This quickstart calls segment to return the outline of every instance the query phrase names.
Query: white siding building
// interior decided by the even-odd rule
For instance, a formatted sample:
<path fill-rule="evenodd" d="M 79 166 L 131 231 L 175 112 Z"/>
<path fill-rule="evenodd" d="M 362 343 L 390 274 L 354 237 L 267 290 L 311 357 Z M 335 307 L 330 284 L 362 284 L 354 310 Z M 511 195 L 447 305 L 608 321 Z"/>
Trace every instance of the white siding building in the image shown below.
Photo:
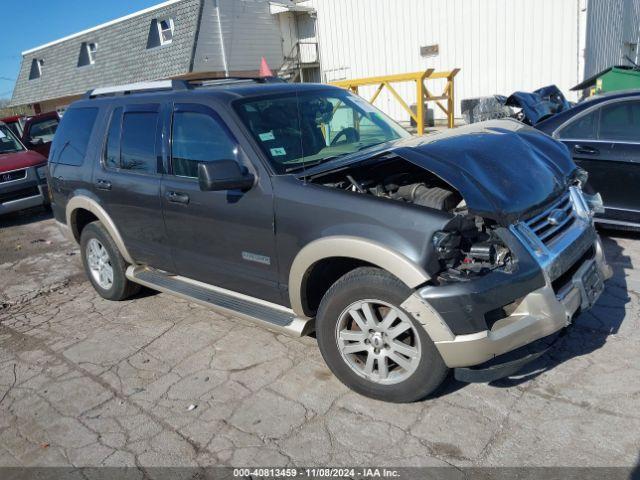
<path fill-rule="evenodd" d="M 579 97 L 568 89 L 611 65 L 624 64 L 626 55 L 637 61 L 640 32 L 640 0 L 169 0 L 155 6 L 23 52 L 23 63 L 12 101 L 13 105 L 32 105 L 36 111 L 45 111 L 66 105 L 90 88 L 164 78 L 257 74 L 261 57 L 265 57 L 275 73 L 294 81 L 327 81 L 420 71 L 461 69 L 455 81 L 456 116 L 460 118 L 460 99 L 532 90 L 554 83 L 574 101 Z M 385 89 L 376 104 L 399 121 L 408 121 L 408 116 Z M 156 32 L 163 21 L 172 37 L 166 44 L 155 44 L 150 33 Z M 415 103 L 415 88 L 408 84 L 395 87 L 409 103 Z M 428 84 L 433 94 L 439 94 L 444 85 Z M 359 90 L 365 98 L 373 94 L 373 87 Z M 436 116 L 442 118 L 441 110 L 435 109 Z"/>
<path fill-rule="evenodd" d="M 303 4 L 311 4 L 317 12 L 317 26 L 321 60 L 321 76 L 327 81 L 417 71 L 433 68 L 437 70 L 462 69 L 456 78 L 456 116 L 460 116 L 460 99 L 533 90 L 549 84 L 556 84 L 572 100 L 577 100 L 577 94 L 568 90 L 585 78 L 611 65 L 625 63 L 622 52 L 632 52 L 637 59 L 637 45 L 640 28 L 640 0 L 311 0 Z M 377 105 L 398 120 L 409 120 L 406 114 L 387 92 L 377 100 Z M 396 89 L 411 103 L 415 102 L 415 88 L 407 84 Z M 431 47 L 432 56 L 421 56 L 421 47 Z M 363 88 L 360 93 L 367 98 L 369 92 Z M 443 114 L 436 108 L 436 118 Z"/>

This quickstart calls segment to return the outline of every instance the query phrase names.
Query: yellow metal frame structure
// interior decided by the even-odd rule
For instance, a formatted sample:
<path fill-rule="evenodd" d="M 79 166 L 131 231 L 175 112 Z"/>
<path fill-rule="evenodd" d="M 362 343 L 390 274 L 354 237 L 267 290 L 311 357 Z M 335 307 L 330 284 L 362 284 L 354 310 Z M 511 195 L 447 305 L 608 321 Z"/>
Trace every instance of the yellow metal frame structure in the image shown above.
<path fill-rule="evenodd" d="M 424 135 L 425 115 L 424 103 L 433 101 L 447 116 L 448 128 L 454 128 L 454 79 L 461 69 L 454 69 L 450 71 L 435 72 L 433 68 L 422 72 L 418 72 L 336 81 L 329 84 L 344 88 L 358 94 L 360 87 L 377 85 L 376 91 L 368 102 L 373 104 L 385 87 L 416 123 L 417 127 L 417 134 Z M 414 82 L 416 90 L 416 112 L 414 113 L 406 102 L 392 85 L 393 83 Z M 441 95 L 433 95 L 426 85 L 427 80 L 446 79 L 446 86 Z M 446 106 L 441 103 L 446 100 Z"/>

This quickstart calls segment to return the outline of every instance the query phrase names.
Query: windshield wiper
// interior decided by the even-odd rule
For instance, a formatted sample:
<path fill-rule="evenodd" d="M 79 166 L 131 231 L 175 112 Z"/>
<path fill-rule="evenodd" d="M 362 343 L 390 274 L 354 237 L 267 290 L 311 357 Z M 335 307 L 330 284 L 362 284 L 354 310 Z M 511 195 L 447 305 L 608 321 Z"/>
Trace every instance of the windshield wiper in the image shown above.
<path fill-rule="evenodd" d="M 360 151 L 374 147 L 390 142 L 392 140 L 387 140 L 383 141 L 367 145 L 363 146 L 358 148 L 357 151 Z"/>
<path fill-rule="evenodd" d="M 308 168 L 313 167 L 344 156 L 348 154 L 339 154 L 341 155 L 336 155 L 324 158 L 321 160 L 309 162 L 305 162 L 299 165 L 285 169 L 285 173 L 291 173 L 307 169 Z"/>
<path fill-rule="evenodd" d="M 306 162 L 297 166 L 291 167 L 285 169 L 285 173 L 292 173 L 300 171 L 321 164 L 326 163 L 332 160 L 352 155 L 357 152 L 383 144 L 388 142 L 391 140 L 386 140 L 380 142 L 359 147 L 356 151 L 337 155 L 330 156 L 314 162 Z"/>

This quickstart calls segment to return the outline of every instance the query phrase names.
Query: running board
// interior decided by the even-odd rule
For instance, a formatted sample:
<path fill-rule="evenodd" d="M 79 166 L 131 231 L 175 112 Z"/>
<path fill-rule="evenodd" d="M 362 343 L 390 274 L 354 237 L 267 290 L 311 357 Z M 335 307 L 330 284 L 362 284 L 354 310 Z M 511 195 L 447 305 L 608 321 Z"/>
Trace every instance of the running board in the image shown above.
<path fill-rule="evenodd" d="M 306 335 L 313 330 L 313 321 L 310 319 L 298 318 L 291 309 L 242 294 L 179 276 L 142 266 L 129 266 L 126 272 L 127 279 L 152 289 L 178 296 L 189 301 L 246 319 L 275 332 L 297 337 Z"/>

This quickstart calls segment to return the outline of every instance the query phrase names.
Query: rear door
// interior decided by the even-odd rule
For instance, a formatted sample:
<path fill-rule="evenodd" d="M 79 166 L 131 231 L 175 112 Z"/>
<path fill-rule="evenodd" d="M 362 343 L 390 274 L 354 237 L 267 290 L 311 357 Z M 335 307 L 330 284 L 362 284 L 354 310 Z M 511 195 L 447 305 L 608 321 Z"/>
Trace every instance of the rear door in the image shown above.
<path fill-rule="evenodd" d="M 163 178 L 162 197 L 166 227 L 173 251 L 177 272 L 186 277 L 277 303 L 282 301 L 277 285 L 277 264 L 275 256 L 274 213 L 271 185 L 268 175 L 257 172 L 257 183 L 251 190 L 244 192 L 238 190 L 218 191 L 201 191 L 197 177 L 198 163 L 232 159 L 251 169 L 256 169 L 244 155 L 236 137 L 213 107 L 198 104 L 183 103 L 175 105 L 170 115 L 172 125 L 170 151 L 171 164 L 169 173 Z"/>
<path fill-rule="evenodd" d="M 163 170 L 161 134 L 162 130 L 161 103 L 125 105 L 117 107 L 112 110 L 104 148 L 102 161 L 94 172 L 93 180 L 94 190 L 104 208 L 114 221 L 131 255 L 136 262 L 171 271 L 173 267 L 162 215 L 162 206 L 160 200 L 160 183 Z"/>
<path fill-rule="evenodd" d="M 569 148 L 576 163 L 589 172 L 589 183 L 591 188 L 602 195 L 606 210 L 604 218 L 616 221 L 640 223 L 640 197 L 637 193 L 637 189 L 640 184 L 640 101 L 618 100 L 606 103 L 582 115 L 560 129 L 557 135 Z"/>

